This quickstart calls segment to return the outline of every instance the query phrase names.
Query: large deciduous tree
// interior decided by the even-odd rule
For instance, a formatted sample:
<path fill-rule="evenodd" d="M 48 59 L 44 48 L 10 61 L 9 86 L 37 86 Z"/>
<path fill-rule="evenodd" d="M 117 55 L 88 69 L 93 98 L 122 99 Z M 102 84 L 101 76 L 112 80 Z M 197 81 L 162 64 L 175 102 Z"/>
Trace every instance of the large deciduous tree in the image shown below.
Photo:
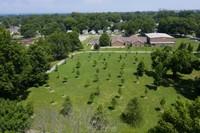
<path fill-rule="evenodd" d="M 143 34 L 148 33 L 152 33 L 154 30 L 156 26 L 156 25 L 153 19 L 144 19 L 146 20 L 142 21 L 141 28 L 141 33 Z"/>
<path fill-rule="evenodd" d="M 16 102 L 7 100 L 0 99 L 0 115 L 1 113 L 0 122 L 0 132 L 6 133 L 4 132 L 16 133 L 20 133 L 24 132 L 30 128 L 30 125 L 32 120 L 31 116 L 33 115 L 33 107 L 30 103 L 26 105 L 25 106 Z"/>
<path fill-rule="evenodd" d="M 190 133 L 196 133 L 200 132 L 200 122 L 199 124 L 200 118 L 200 98 L 198 98 L 194 101 L 190 102 L 189 101 L 185 102 L 181 101 L 177 101 L 175 105 L 174 103 L 174 106 L 164 112 L 158 122 L 157 126 L 149 130 L 149 133 L 181 133 L 185 132 Z"/>
<path fill-rule="evenodd" d="M 162 18 L 159 23 L 158 30 L 160 32 L 162 32 L 170 34 L 178 34 L 183 35 L 192 34 L 195 30 L 197 26 L 197 24 L 195 20 L 195 19 L 188 17 L 190 18 L 176 17 L 169 17 L 165 18 Z"/>
<path fill-rule="evenodd" d="M 35 84 L 37 84 L 41 85 L 47 79 L 47 75 L 45 74 L 48 67 L 48 65 L 47 61 L 45 57 L 45 53 L 39 47 L 31 46 L 29 50 L 19 43 L 11 41 L 10 35 L 9 34 L 5 29 L 1 29 L 0 34 L 0 63 L 1 61 L 0 68 L 0 97 L 2 97 L 8 99 L 20 99 L 27 95 L 26 94 L 27 89 Z M 2 28 L 1 25 L 0 28 Z"/>
<path fill-rule="evenodd" d="M 177 50 L 173 53 L 170 64 L 170 69 L 172 70 L 173 74 L 173 76 L 176 76 L 177 72 L 179 72 L 185 74 L 189 74 L 193 71 L 194 67 L 193 69 L 194 58 L 195 58 L 193 54 L 191 54 L 188 50 L 184 50 L 185 49 L 181 50 Z"/>
<path fill-rule="evenodd" d="M 110 46 L 110 40 L 109 36 L 105 33 L 103 33 L 100 38 L 99 41 L 99 45 L 102 46 Z"/>
<path fill-rule="evenodd" d="M 178 49 L 172 53 L 172 51 L 167 47 L 166 47 L 162 50 L 157 50 L 151 54 L 152 62 L 152 68 L 154 69 L 158 69 L 157 66 L 161 63 L 163 71 L 162 69 L 161 73 L 162 71 L 162 75 L 165 75 L 169 69 L 170 70 L 173 72 L 173 76 L 176 76 L 177 74 L 177 72 L 184 74 L 189 74 L 194 70 L 192 69 L 196 69 L 198 70 L 197 64 L 199 64 L 199 59 L 194 56 L 194 54 L 189 51 L 185 48 L 182 48 L 182 47 Z"/>
<path fill-rule="evenodd" d="M 36 45 L 31 45 L 28 50 L 29 60 L 29 62 L 32 68 L 31 75 L 29 78 L 30 78 L 30 84 L 35 85 L 33 84 L 40 85 L 41 85 L 45 83 L 48 78 L 48 75 L 46 73 L 47 69 L 48 71 L 50 67 L 48 60 L 47 54 L 45 52 L 44 48 L 40 46 Z"/>

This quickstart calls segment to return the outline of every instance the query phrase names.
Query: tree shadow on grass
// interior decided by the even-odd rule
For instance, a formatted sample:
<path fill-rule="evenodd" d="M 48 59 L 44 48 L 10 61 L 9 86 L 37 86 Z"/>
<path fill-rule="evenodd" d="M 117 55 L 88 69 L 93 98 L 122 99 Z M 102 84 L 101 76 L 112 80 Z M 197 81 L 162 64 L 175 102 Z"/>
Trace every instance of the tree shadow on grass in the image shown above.
<path fill-rule="evenodd" d="M 188 79 L 179 79 L 178 81 L 174 82 L 174 89 L 179 93 L 185 97 L 192 100 L 196 99 L 200 94 L 198 89 L 196 89 L 197 85 L 198 84 L 196 80 Z"/>
<path fill-rule="evenodd" d="M 155 72 L 151 71 L 149 71 L 145 70 L 145 74 L 150 77 L 154 77 L 153 78 L 155 77 Z"/>
<path fill-rule="evenodd" d="M 168 74 L 166 75 L 165 76 L 164 80 L 161 85 L 161 86 L 165 87 L 169 87 L 171 86 L 180 94 L 189 99 L 193 100 L 199 96 L 200 96 L 200 79 L 199 80 L 189 79 L 183 79 L 183 76 L 182 76 L 178 74 L 177 74 L 175 78 L 173 75 Z M 145 74 L 150 77 L 155 78 L 155 72 L 151 71 L 145 71 Z M 153 84 L 151 85 L 146 85 L 147 88 L 151 90 L 157 90 L 156 86 Z M 197 89 L 198 87 L 199 89 Z"/>
<path fill-rule="evenodd" d="M 116 109 L 112 106 L 109 106 L 108 109 L 110 110 L 114 110 Z"/>
<path fill-rule="evenodd" d="M 24 92 L 21 96 L 21 100 L 26 100 L 28 98 L 29 94 L 31 91 L 28 91 L 28 90 Z"/>
<path fill-rule="evenodd" d="M 155 108 L 156 111 L 160 111 L 161 109 L 158 107 Z"/>
<path fill-rule="evenodd" d="M 157 87 L 153 85 L 145 85 L 149 90 L 153 90 L 156 91 L 157 89 Z"/>

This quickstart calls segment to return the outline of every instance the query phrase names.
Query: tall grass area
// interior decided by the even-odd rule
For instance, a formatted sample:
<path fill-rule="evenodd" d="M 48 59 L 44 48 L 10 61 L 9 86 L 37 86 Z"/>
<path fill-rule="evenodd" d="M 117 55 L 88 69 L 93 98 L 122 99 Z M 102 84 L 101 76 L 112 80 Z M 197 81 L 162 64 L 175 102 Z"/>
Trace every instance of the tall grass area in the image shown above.
<path fill-rule="evenodd" d="M 151 59 L 150 54 L 135 54 L 105 53 L 85 53 L 76 55 L 72 58 L 67 60 L 66 64 L 59 66 L 57 71 L 52 72 L 48 81 L 48 84 L 38 88 L 29 88 L 30 94 L 25 102 L 30 102 L 34 103 L 35 115 L 34 123 L 32 128 L 39 130 L 38 127 L 41 121 L 48 121 L 46 130 L 51 131 L 52 127 L 51 125 L 52 121 L 50 118 L 55 117 L 56 113 L 59 119 L 64 123 L 63 132 L 72 132 L 73 129 L 70 123 L 69 118 L 59 115 L 63 101 L 64 103 L 65 96 L 69 96 L 72 100 L 74 113 L 74 119 L 78 118 L 75 122 L 80 121 L 79 125 L 81 133 L 88 132 L 87 126 L 89 125 L 89 121 L 97 107 L 102 104 L 106 112 L 106 116 L 109 122 L 107 132 L 112 133 L 143 133 L 148 131 L 148 129 L 156 125 L 158 120 L 158 116 L 162 113 L 160 111 L 156 111 L 156 108 L 160 107 L 160 100 L 164 97 L 166 100 L 165 108 L 167 108 L 179 98 L 186 100 L 183 96 L 179 94 L 171 87 L 161 87 L 157 90 L 153 89 L 153 77 L 150 75 L 145 75 L 139 79 L 137 83 L 137 78 L 134 74 L 136 71 L 139 61 L 143 60 L 147 71 L 152 71 L 151 66 Z M 144 121 L 140 127 L 133 128 L 123 123 L 120 119 L 120 115 L 124 110 L 129 100 L 134 97 L 138 97 L 142 105 L 144 113 Z M 110 110 L 108 109 L 111 104 L 111 99 L 117 95 L 121 82 L 119 75 L 120 73 L 120 69 L 124 62 L 125 65 L 123 77 L 125 80 L 124 85 L 122 88 L 122 97 L 117 99 L 118 103 L 115 110 Z M 90 95 L 98 85 L 100 89 L 100 95 L 95 97 L 93 104 L 89 105 L 87 104 Z M 97 68 L 99 71 L 99 82 L 94 81 Z M 145 88 L 148 88 L 147 97 L 143 99 Z M 67 82 L 63 84 L 63 78 L 65 77 L 69 78 Z M 76 74 L 77 69 L 79 70 L 80 74 L 77 79 Z M 96 67 L 94 65 L 94 60 L 98 61 Z M 76 68 L 78 62 L 80 62 L 80 68 Z M 108 68 L 104 69 L 106 61 Z M 44 111 L 47 109 L 51 109 L 54 111 Z M 123 58 L 119 61 L 120 54 Z M 134 61 L 137 56 L 138 62 Z M 111 76 L 109 80 L 109 72 Z"/>

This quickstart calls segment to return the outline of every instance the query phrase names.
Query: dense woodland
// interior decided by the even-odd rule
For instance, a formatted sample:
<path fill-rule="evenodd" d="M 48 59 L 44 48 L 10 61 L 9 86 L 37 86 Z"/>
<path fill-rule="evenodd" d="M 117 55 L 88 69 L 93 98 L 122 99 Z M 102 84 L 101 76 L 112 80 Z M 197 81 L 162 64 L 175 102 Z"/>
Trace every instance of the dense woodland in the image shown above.
<path fill-rule="evenodd" d="M 3 25 L 0 25 L 0 113 L 0 132 L 21 133 L 29 129 L 32 121 L 31 117 L 34 113 L 33 105 L 29 102 L 27 105 L 21 104 L 22 100 L 26 99 L 29 94 L 28 88 L 33 87 L 37 87 L 45 84 L 48 79 L 48 75 L 46 72 L 50 67 L 50 62 L 66 58 L 72 52 L 82 49 L 83 46 L 79 39 L 79 33 L 86 29 L 91 30 L 105 30 L 109 27 L 113 30 L 117 29 L 126 31 L 127 36 L 140 32 L 141 34 L 154 31 L 157 27 L 157 31 L 175 35 L 195 35 L 200 38 L 200 12 L 188 11 L 182 11 L 178 12 L 172 11 L 160 11 L 158 12 L 145 12 L 123 13 L 93 13 L 89 14 L 75 13 L 64 15 L 54 14 L 56 15 L 31 15 L 9 16 L 1 16 L 0 20 Z M 151 54 L 154 83 L 156 87 L 172 84 L 175 88 L 185 82 L 189 82 L 188 86 L 180 86 L 186 90 L 179 92 L 191 101 L 186 102 L 178 101 L 173 105 L 171 109 L 167 109 L 161 116 L 157 126 L 149 130 L 150 133 L 171 132 L 200 132 L 199 124 L 200 116 L 199 112 L 200 102 L 199 98 L 200 92 L 200 78 L 182 80 L 179 74 L 191 74 L 193 70 L 200 71 L 200 60 L 197 54 L 193 54 L 193 47 L 189 44 L 182 43 L 179 48 L 173 51 L 169 46 L 162 49 L 155 50 Z M 131 126 L 136 127 L 140 125 L 143 121 L 142 109 L 137 98 L 133 98 L 127 105 L 127 106 L 120 116 L 123 122 Z M 44 35 L 44 37 L 40 38 L 30 47 L 26 47 L 17 41 L 13 40 L 6 28 L 13 26 L 21 26 L 20 33 L 26 38 L 34 37 L 38 35 Z M 108 124 L 101 105 L 100 105 L 95 114 L 91 119 L 90 123 L 96 130 L 105 128 Z M 61 112 L 64 116 L 71 116 L 73 111 L 71 100 L 67 96 Z M 142 60 L 138 65 L 136 76 L 137 75 L 138 79 L 145 74 L 145 64 Z M 100 38 L 100 46 L 109 45 L 109 35 L 103 34 Z M 91 93 L 89 102 L 93 103 L 94 95 L 99 95 L 99 93 Z M 114 97 L 111 102 L 113 111 L 117 103 Z M 80 71 L 76 70 L 77 75 L 80 75 Z M 164 105 L 165 102 L 163 98 L 161 105 Z M 120 82 L 125 83 L 123 77 Z M 68 30 L 73 30 L 73 32 L 67 33 Z M 77 68 L 81 66 L 79 61 Z M 121 89 L 117 92 L 121 95 Z M 191 96 L 185 96 L 188 92 Z M 105 64 L 105 69 L 108 67 Z M 97 73 L 100 73 L 97 68 Z"/>
<path fill-rule="evenodd" d="M 90 13 L 86 14 L 82 13 L 62 14 L 63 15 L 58 14 L 50 15 L 30 15 L 8 16 L 1 16 L 0 21 L 4 26 L 8 28 L 12 26 L 17 26 L 22 25 L 20 30 L 22 35 L 26 38 L 33 37 L 39 34 L 47 36 L 53 33 L 54 31 L 59 30 L 65 32 L 69 30 L 73 30 L 81 34 L 83 30 L 90 30 L 88 31 L 94 30 L 97 32 L 98 30 L 102 30 L 106 31 L 109 26 L 112 31 L 116 29 L 121 30 L 125 30 L 127 35 L 131 35 L 140 32 L 141 34 L 145 33 L 149 33 L 155 31 L 166 33 L 174 35 L 181 35 L 196 34 L 199 38 L 200 34 L 199 32 L 200 26 L 200 11 L 170 11 L 165 10 L 157 12 L 144 12 L 122 13 Z"/>

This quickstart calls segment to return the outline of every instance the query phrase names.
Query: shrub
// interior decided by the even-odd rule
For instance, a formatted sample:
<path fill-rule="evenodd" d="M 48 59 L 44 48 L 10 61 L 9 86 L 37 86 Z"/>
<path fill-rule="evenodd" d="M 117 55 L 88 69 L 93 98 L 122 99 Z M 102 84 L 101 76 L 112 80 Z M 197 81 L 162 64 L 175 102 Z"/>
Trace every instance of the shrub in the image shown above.
<path fill-rule="evenodd" d="M 121 119 L 123 122 L 135 127 L 141 125 L 141 124 L 143 121 L 143 111 L 140 103 L 137 98 L 132 98 L 134 99 L 131 99 L 127 105 L 125 110 L 124 111 L 121 115 Z"/>

